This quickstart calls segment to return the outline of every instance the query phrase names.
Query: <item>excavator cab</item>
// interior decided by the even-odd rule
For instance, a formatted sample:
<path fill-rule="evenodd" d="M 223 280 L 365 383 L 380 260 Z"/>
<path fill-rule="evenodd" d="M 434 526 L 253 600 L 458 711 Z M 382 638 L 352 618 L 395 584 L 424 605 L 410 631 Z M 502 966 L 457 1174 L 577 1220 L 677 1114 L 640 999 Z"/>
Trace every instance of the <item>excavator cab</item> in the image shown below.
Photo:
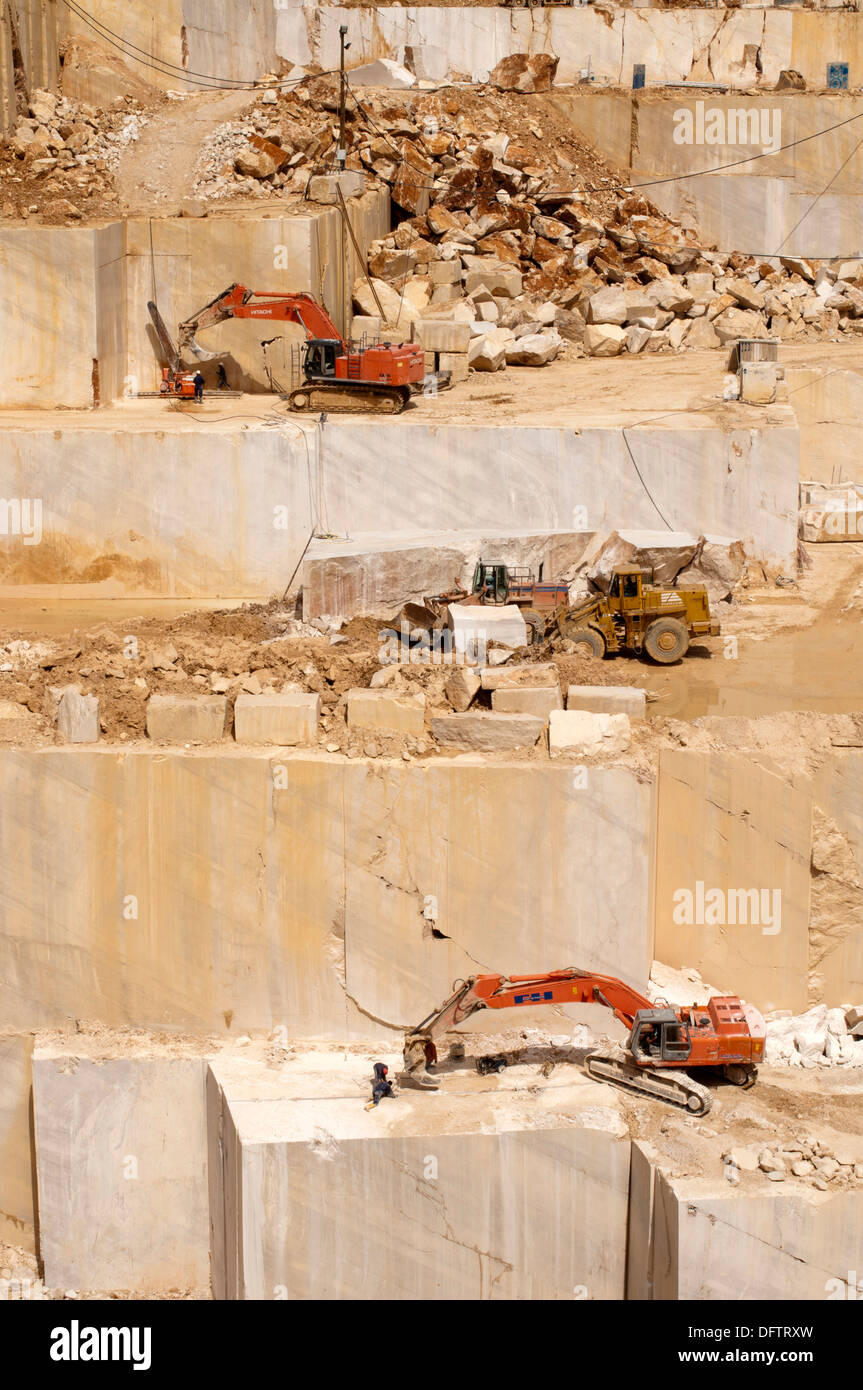
<path fill-rule="evenodd" d="M 685 1063 L 691 1054 L 692 1048 L 689 1026 L 670 1007 L 647 1010 L 640 1010 L 636 1013 L 629 1041 L 630 1050 L 637 1061 L 660 1061 L 668 1063 Z"/>
<path fill-rule="evenodd" d="M 307 380 L 333 379 L 336 375 L 336 356 L 341 355 L 342 344 L 336 341 L 312 339 L 307 343 L 304 364 L 304 370 Z"/>

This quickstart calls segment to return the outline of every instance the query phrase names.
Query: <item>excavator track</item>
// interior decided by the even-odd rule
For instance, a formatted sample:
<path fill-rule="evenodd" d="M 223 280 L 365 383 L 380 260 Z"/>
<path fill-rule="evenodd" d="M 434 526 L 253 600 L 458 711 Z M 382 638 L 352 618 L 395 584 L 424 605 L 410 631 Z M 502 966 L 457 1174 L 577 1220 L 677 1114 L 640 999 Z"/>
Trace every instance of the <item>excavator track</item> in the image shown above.
<path fill-rule="evenodd" d="M 610 1049 L 606 1051 L 590 1054 L 586 1060 L 586 1070 L 590 1076 L 600 1081 L 617 1086 L 629 1092 L 657 1099 L 686 1111 L 694 1117 L 706 1115 L 712 1107 L 712 1096 L 706 1088 L 693 1080 L 685 1071 L 674 1068 L 660 1070 L 638 1067 L 622 1049 Z"/>
<path fill-rule="evenodd" d="M 348 381 L 326 383 L 306 383 L 290 393 L 288 400 L 292 411 L 308 413 L 323 411 L 330 413 L 353 413 L 360 412 L 393 415 L 401 412 L 408 403 L 411 393 L 409 387 L 394 387 L 370 383 L 353 385 Z"/>

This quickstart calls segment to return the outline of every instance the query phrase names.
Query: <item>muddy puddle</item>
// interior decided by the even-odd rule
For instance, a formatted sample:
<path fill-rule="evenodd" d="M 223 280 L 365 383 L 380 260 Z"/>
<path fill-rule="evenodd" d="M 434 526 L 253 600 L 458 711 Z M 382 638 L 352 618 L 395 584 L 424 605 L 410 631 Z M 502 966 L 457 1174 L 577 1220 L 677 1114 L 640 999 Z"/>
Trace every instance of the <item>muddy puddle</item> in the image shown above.
<path fill-rule="evenodd" d="M 783 712 L 811 710 L 822 713 L 848 713 L 863 710 L 863 621 L 859 612 L 839 617 L 828 617 L 802 629 L 785 631 L 760 641 L 740 637 L 735 654 L 724 655 L 725 642 L 716 639 L 712 656 L 703 648 L 694 648 L 678 667 L 663 669 L 642 664 L 645 688 L 659 698 L 649 706 L 650 714 L 691 720 L 707 715 L 753 716 Z"/>

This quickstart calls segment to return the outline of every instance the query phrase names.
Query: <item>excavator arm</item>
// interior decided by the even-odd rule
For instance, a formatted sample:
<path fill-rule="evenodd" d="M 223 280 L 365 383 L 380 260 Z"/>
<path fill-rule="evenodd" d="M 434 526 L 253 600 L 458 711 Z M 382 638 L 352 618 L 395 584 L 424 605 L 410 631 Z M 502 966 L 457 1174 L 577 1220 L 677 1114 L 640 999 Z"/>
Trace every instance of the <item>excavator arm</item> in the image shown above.
<path fill-rule="evenodd" d="M 572 968 L 532 975 L 478 975 L 457 983 L 449 1000 L 405 1035 L 403 1081 L 412 1085 L 436 1088 L 436 1080 L 421 1076 L 433 1039 L 449 1027 L 463 1022 L 478 1010 L 540 1005 L 550 1003 L 603 1004 L 630 1031 L 628 1045 L 591 1053 L 584 1062 L 589 1076 L 635 1094 L 655 1098 L 699 1116 L 709 1112 L 711 1093 L 686 1073 L 685 1068 L 718 1067 L 734 1085 L 752 1085 L 763 1057 L 765 1024 L 757 1009 L 734 996 L 712 996 L 707 1005 L 678 1008 L 650 1000 L 619 979 Z"/>
<path fill-rule="evenodd" d="M 187 350 L 200 360 L 206 360 L 216 355 L 201 348 L 196 339 L 197 333 L 232 317 L 297 323 L 302 327 L 308 339 L 320 339 L 341 344 L 342 350 L 347 349 L 344 340 L 324 309 L 312 296 L 304 293 L 264 292 L 253 291 L 240 284 L 233 284 L 179 325 L 178 342 L 180 352 Z"/>
<path fill-rule="evenodd" d="M 623 1025 L 631 1029 L 637 1011 L 653 1007 L 649 1000 L 619 979 L 570 968 L 541 974 L 506 976 L 494 974 L 472 976 L 458 984 L 450 998 L 416 1027 L 406 1033 L 404 1056 L 406 1070 L 411 1073 L 423 1064 L 425 1056 L 425 1044 L 451 1027 L 463 1022 L 478 1010 L 486 1008 L 496 1009 L 553 1003 L 599 1003 L 610 1009 Z"/>

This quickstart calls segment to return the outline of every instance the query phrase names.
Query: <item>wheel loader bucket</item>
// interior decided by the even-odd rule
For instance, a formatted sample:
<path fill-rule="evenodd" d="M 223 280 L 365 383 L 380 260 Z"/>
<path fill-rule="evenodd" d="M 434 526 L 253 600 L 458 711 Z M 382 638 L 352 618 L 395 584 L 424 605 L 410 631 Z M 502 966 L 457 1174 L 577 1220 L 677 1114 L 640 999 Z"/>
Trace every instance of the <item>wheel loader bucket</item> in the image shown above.
<path fill-rule="evenodd" d="M 420 604 L 409 602 L 402 607 L 399 614 L 399 619 L 407 624 L 410 628 L 429 632 L 442 624 L 443 616 L 441 609 L 437 605 L 427 604 Z"/>

